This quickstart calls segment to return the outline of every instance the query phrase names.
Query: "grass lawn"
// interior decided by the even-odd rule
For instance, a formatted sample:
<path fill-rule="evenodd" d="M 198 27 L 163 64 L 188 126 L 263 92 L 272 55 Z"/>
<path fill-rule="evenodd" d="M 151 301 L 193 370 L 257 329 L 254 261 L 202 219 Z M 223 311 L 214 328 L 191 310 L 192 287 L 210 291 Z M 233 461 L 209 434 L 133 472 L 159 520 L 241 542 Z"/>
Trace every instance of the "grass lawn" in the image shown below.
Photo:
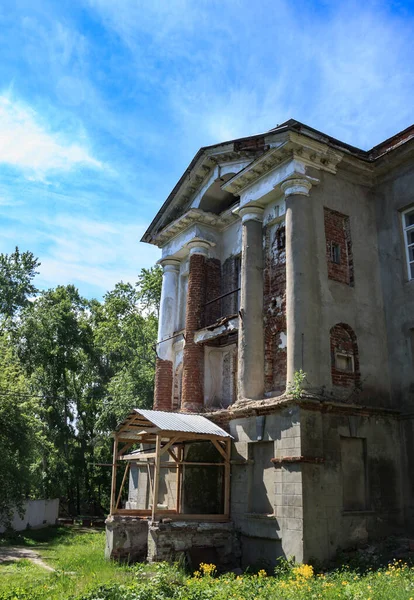
<path fill-rule="evenodd" d="M 281 562 L 274 576 L 262 570 L 257 573 L 238 575 L 231 573 L 218 576 L 214 565 L 201 565 L 200 570 L 194 573 L 187 573 L 173 565 L 168 564 L 124 566 L 104 560 L 104 533 L 73 528 L 50 528 L 21 534 L 11 538 L 0 539 L 0 546 L 21 546 L 35 550 L 56 572 L 50 572 L 26 559 L 0 565 L 0 600 L 53 600 L 57 599 L 100 600 L 303 600 L 317 599 L 336 600 L 414 600 L 414 567 L 400 559 L 391 561 L 385 566 L 379 566 L 378 557 L 374 560 L 370 554 L 368 561 L 357 553 L 348 564 L 328 571 L 315 572 L 311 565 L 294 565 L 286 561 Z"/>
<path fill-rule="evenodd" d="M 47 564 L 54 568 L 56 572 L 50 572 L 26 559 L 0 564 L 0 600 L 11 599 L 44 600 L 65 599 L 78 595 L 100 584 L 125 583 L 134 577 L 134 569 L 104 560 L 105 533 L 101 531 L 86 532 L 79 528 L 51 527 L 45 529 L 26 531 L 9 538 L 0 536 L 0 545 L 17 547 L 21 546 L 32 549 L 42 557 Z"/>

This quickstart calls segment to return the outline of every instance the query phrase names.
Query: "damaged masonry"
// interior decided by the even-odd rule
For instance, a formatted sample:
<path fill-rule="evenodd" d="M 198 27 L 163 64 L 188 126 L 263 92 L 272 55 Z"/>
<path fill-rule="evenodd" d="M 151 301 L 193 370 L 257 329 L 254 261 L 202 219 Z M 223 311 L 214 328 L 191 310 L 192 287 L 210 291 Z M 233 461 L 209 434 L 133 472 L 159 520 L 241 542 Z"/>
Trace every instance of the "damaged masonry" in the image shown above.
<path fill-rule="evenodd" d="M 153 417 L 140 410 L 129 417 L 115 435 L 133 425 L 144 437 L 138 449 L 128 439 L 114 455 L 114 463 L 128 464 L 123 479 L 129 490 L 128 502 L 121 508 L 114 477 L 111 515 L 107 522 L 108 555 L 163 559 L 181 552 L 211 552 L 211 546 L 223 549 L 217 563 L 272 566 L 279 556 L 294 556 L 297 561 L 328 560 L 339 550 L 414 528 L 414 126 L 365 152 L 292 119 L 264 134 L 233 140 L 200 149 L 141 239 L 162 249 L 163 280 L 158 335 Z M 164 426 L 156 418 L 202 418 L 225 433 L 214 442 L 163 436 Z M 149 428 L 159 432 L 145 438 Z"/>

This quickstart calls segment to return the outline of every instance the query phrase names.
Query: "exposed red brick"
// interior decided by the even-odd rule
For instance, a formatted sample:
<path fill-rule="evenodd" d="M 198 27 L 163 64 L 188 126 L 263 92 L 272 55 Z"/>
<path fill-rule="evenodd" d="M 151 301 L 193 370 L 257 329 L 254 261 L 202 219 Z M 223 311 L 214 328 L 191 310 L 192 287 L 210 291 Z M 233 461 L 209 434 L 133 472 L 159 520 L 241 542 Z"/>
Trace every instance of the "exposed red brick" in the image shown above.
<path fill-rule="evenodd" d="M 205 268 L 206 276 L 206 303 L 221 296 L 222 292 L 221 287 L 221 262 L 217 259 L 207 259 Z M 215 322 L 222 316 L 221 311 L 221 300 L 217 300 L 219 301 L 213 302 L 205 307 L 204 320 L 203 326 L 207 326 Z"/>
<path fill-rule="evenodd" d="M 266 231 L 265 242 L 264 294 L 265 334 L 265 392 L 284 392 L 286 385 L 287 355 L 286 348 L 280 348 L 280 333 L 286 334 L 286 263 L 285 240 L 285 227 L 282 223 L 274 232 L 274 228 L 268 227 Z"/>
<path fill-rule="evenodd" d="M 182 400 L 181 409 L 185 412 L 197 412 L 202 409 L 204 401 L 204 346 L 194 343 L 194 332 L 203 325 L 203 318 L 205 309 L 206 293 L 206 261 L 204 256 L 199 254 L 193 254 L 190 258 L 188 284 L 185 329 L 185 342 L 183 358 L 183 369 Z"/>
<path fill-rule="evenodd" d="M 171 361 L 161 359 L 157 357 L 156 361 L 155 380 L 154 403 L 154 410 L 170 411 L 172 408 L 172 396 L 173 374 L 173 366 Z"/>
<path fill-rule="evenodd" d="M 328 267 L 328 277 L 333 280 L 349 285 L 353 285 L 354 281 L 352 249 L 349 217 L 338 212 L 324 207 L 324 213 L 327 263 Z M 340 260 L 339 264 L 332 261 L 332 244 L 339 246 L 340 252 Z"/>
<path fill-rule="evenodd" d="M 357 387 L 360 383 L 360 375 L 359 356 L 356 335 L 350 326 L 344 323 L 340 323 L 331 328 L 330 333 L 331 357 L 331 366 L 332 382 L 334 386 L 347 387 Z M 335 355 L 338 351 L 353 357 L 354 365 L 354 371 L 343 371 L 336 368 L 335 359 Z"/>
<path fill-rule="evenodd" d="M 240 292 L 235 292 L 231 294 L 230 293 L 237 289 L 239 285 L 239 271 L 241 267 L 240 258 L 239 256 L 231 256 L 223 262 L 222 269 L 222 294 L 230 294 L 222 299 L 222 316 L 229 316 L 238 313 Z"/>

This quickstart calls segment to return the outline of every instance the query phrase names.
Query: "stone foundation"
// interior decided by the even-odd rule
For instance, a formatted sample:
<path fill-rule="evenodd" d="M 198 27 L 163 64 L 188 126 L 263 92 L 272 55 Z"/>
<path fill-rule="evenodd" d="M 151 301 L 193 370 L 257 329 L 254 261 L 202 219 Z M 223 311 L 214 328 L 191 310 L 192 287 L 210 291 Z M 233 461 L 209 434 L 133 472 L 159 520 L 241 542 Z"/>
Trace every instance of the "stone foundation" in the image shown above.
<path fill-rule="evenodd" d="M 108 559 L 124 560 L 130 562 L 142 561 L 146 559 L 148 542 L 148 521 L 145 519 L 136 518 L 129 516 L 109 516 L 106 520 L 106 536 L 105 557 Z"/>
<path fill-rule="evenodd" d="M 239 540 L 235 532 L 233 523 L 229 522 L 224 523 L 196 522 L 172 522 L 166 523 L 154 523 L 149 525 L 148 536 L 148 562 L 171 561 L 177 561 L 185 552 L 197 551 L 197 555 L 207 563 L 216 560 L 216 564 L 223 570 L 228 570 L 239 566 L 241 553 Z M 213 550 L 217 558 L 211 558 Z M 204 549 L 207 559 L 202 558 Z M 193 565 L 196 569 L 199 565 Z"/>
<path fill-rule="evenodd" d="M 105 558 L 110 559 L 124 560 L 130 562 L 142 561 L 155 562 L 167 561 L 173 562 L 178 560 L 186 554 L 186 560 L 190 555 L 193 563 L 199 558 L 201 562 L 214 562 L 222 570 L 228 570 L 239 566 L 241 554 L 240 543 L 232 522 L 219 523 L 182 521 L 176 522 L 152 522 L 146 519 L 117 515 L 106 518 L 106 539 Z M 194 564 L 193 568 L 198 568 L 198 564 Z"/>

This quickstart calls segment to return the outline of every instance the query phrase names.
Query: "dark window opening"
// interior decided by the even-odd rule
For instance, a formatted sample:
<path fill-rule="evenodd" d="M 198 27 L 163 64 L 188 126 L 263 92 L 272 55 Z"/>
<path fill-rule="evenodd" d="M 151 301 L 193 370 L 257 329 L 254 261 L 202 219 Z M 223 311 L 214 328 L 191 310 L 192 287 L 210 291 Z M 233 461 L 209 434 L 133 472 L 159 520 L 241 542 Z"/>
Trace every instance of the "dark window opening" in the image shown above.
<path fill-rule="evenodd" d="M 340 265 L 341 263 L 341 249 L 339 244 L 335 243 L 331 243 L 331 261 L 336 264 Z"/>
<path fill-rule="evenodd" d="M 282 252 L 285 248 L 286 244 L 286 233 L 285 226 L 282 226 L 277 229 L 276 234 L 276 242 L 277 250 Z"/>
<path fill-rule="evenodd" d="M 362 511 L 367 509 L 367 483 L 366 460 L 366 440 L 362 438 L 350 437 L 341 437 L 340 443 L 341 447 L 342 484 L 343 492 L 343 507 L 344 511 Z"/>

